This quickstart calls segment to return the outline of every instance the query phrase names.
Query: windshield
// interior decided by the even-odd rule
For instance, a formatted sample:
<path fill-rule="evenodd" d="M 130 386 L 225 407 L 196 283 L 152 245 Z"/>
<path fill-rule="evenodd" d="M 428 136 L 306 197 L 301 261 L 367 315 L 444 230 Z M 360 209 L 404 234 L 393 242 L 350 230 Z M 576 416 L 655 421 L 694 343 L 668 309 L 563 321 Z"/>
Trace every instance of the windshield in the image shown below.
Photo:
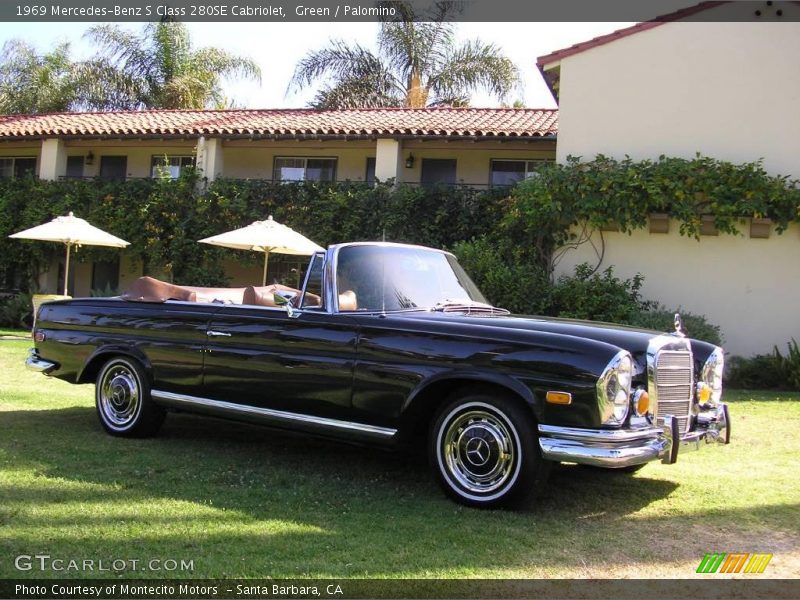
<path fill-rule="evenodd" d="M 442 305 L 455 304 L 487 303 L 485 298 L 453 256 L 429 249 L 401 246 L 360 245 L 344 247 L 339 251 L 336 275 L 340 311 L 387 311 L 417 309 L 432 309 Z"/>

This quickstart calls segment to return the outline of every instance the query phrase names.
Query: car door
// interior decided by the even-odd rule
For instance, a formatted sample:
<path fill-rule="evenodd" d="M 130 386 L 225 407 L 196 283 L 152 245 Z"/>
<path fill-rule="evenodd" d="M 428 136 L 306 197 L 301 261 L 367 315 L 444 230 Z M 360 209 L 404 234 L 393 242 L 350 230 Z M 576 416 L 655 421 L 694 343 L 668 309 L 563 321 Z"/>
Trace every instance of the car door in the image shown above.
<path fill-rule="evenodd" d="M 309 300 L 312 290 L 319 292 L 313 297 L 322 297 L 324 253 L 313 257 L 307 273 L 303 294 L 294 300 L 297 308 L 227 305 L 215 314 L 209 325 L 204 371 L 203 391 L 208 398 L 241 406 L 282 411 L 298 417 L 289 417 L 294 422 L 305 416 L 347 420 L 350 416 L 351 406 L 353 369 L 356 355 L 357 331 L 354 318 L 329 312 L 326 306 L 315 306 Z"/>

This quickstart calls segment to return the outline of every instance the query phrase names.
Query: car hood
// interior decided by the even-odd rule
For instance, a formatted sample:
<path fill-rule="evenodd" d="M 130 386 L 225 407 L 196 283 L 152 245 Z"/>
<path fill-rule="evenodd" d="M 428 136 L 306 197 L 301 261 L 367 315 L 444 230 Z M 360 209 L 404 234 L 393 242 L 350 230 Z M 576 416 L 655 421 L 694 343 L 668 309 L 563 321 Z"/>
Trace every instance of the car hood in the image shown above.
<path fill-rule="evenodd" d="M 499 315 L 483 316 L 452 312 L 409 312 L 406 316 L 418 319 L 457 322 L 466 326 L 470 325 L 495 329 L 498 333 L 506 329 L 522 331 L 540 332 L 572 336 L 577 338 L 588 339 L 606 343 L 628 351 L 632 354 L 637 363 L 644 365 L 646 361 L 646 353 L 649 342 L 654 337 L 662 335 L 677 335 L 673 333 L 669 333 L 604 322 L 548 317 L 521 315 Z"/>

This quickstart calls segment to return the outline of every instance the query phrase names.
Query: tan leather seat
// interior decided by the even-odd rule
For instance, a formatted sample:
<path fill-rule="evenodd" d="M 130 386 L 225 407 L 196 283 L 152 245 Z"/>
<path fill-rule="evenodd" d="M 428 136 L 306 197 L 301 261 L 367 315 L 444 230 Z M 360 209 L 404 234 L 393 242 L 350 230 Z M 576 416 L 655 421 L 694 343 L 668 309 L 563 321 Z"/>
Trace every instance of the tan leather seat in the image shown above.
<path fill-rule="evenodd" d="M 357 296 L 353 290 L 347 290 L 339 295 L 339 311 L 354 311 L 358 310 Z"/>
<path fill-rule="evenodd" d="M 121 297 L 126 300 L 150 302 L 164 302 L 168 300 L 173 300 L 208 303 L 216 302 L 241 304 L 245 288 L 221 288 L 181 286 L 158 280 L 151 277 L 145 276 L 137 279 Z"/>
<path fill-rule="evenodd" d="M 243 304 L 243 296 L 246 288 L 218 288 L 202 287 L 184 286 L 184 288 L 195 293 L 195 302 L 210 303 L 215 302 L 229 304 Z"/>
<path fill-rule="evenodd" d="M 164 302 L 167 300 L 196 301 L 196 292 L 187 288 L 164 282 L 148 276 L 144 276 L 137 279 L 121 297 L 126 300 L 149 302 Z"/>
<path fill-rule="evenodd" d="M 274 300 L 274 295 L 276 291 L 284 291 L 293 292 L 299 295 L 300 291 L 290 287 L 278 284 L 270 284 L 272 285 L 258 287 L 250 286 L 244 289 L 243 300 L 243 304 L 250 305 L 273 307 L 277 305 Z"/>

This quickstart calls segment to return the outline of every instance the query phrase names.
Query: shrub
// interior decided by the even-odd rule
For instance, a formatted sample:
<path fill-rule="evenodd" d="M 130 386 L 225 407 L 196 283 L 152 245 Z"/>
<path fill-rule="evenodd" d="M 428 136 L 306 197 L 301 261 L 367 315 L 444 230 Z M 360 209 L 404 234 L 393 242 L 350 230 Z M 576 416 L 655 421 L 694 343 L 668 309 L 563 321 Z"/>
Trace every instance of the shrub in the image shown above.
<path fill-rule="evenodd" d="M 632 323 L 640 313 L 654 307 L 654 303 L 642 299 L 640 292 L 644 279 L 640 273 L 631 278 L 623 280 L 614 275 L 613 267 L 609 267 L 601 273 L 596 273 L 587 263 L 576 266 L 574 276 L 561 276 L 553 288 L 551 295 L 551 302 L 548 313 L 556 316 L 624 323 Z"/>
<path fill-rule="evenodd" d="M 726 368 L 726 379 L 729 386 L 736 388 L 794 390 L 800 390 L 800 349 L 796 340 L 792 339 L 788 344 L 788 354 L 783 356 L 776 345 L 772 353 L 756 355 L 752 357 L 746 358 L 735 356 L 729 359 Z"/>
<path fill-rule="evenodd" d="M 781 377 L 790 389 L 800 390 L 800 348 L 797 341 L 793 339 L 787 343 L 788 351 L 786 357 L 781 354 L 776 346 L 774 350 L 774 354 L 778 363 Z"/>
<path fill-rule="evenodd" d="M 508 258 L 500 249 L 485 238 L 481 238 L 455 244 L 454 251 L 463 267 L 492 304 L 505 308 L 516 314 L 544 314 L 550 306 L 551 285 L 545 272 L 534 264 L 521 264 Z"/>
<path fill-rule="evenodd" d="M 0 326 L 23 329 L 32 327 L 32 298 L 30 294 L 23 293 L 6 298 L 0 305 Z"/>
<path fill-rule="evenodd" d="M 103 288 L 94 288 L 90 290 L 90 297 L 110 297 L 119 296 L 121 292 L 118 287 L 114 287 L 108 284 Z"/>
<path fill-rule="evenodd" d="M 643 328 L 665 332 L 674 330 L 674 314 L 680 311 L 684 326 L 684 330 L 687 336 L 717 345 L 722 345 L 722 336 L 719 326 L 709 322 L 705 316 L 682 311 L 678 309 L 673 311 L 667 310 L 662 306 L 654 310 L 642 311 L 628 323 Z"/>

